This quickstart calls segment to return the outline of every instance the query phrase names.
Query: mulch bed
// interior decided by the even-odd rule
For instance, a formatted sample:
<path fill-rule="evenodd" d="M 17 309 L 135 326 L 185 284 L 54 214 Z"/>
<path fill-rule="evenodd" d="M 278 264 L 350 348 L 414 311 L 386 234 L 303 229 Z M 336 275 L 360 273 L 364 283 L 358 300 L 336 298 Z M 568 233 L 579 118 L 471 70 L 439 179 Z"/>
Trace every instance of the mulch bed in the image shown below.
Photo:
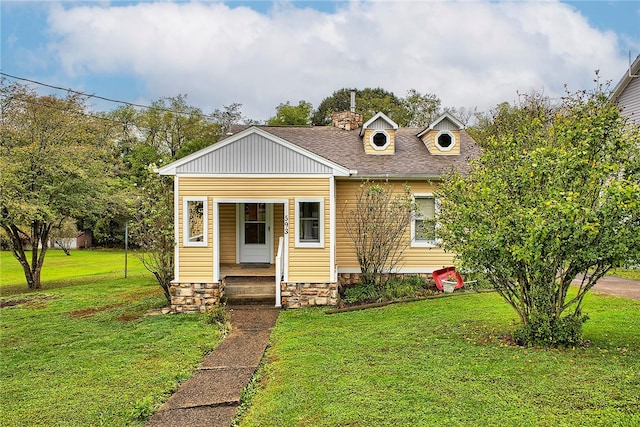
<path fill-rule="evenodd" d="M 355 311 L 386 306 L 392 304 L 410 302 L 450 297 L 455 296 L 469 295 L 479 293 L 494 292 L 496 291 L 490 289 L 484 290 L 485 289 L 470 292 L 442 293 L 420 297 L 395 300 L 380 302 L 361 304 L 354 304 L 326 311 L 325 314 L 334 314 Z"/>

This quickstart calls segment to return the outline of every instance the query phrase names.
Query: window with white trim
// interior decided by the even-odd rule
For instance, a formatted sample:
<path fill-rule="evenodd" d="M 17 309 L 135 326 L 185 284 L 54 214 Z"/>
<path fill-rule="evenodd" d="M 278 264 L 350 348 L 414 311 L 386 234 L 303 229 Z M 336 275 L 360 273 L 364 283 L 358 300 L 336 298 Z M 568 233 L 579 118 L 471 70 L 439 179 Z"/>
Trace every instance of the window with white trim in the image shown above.
<path fill-rule="evenodd" d="M 383 150 L 389 146 L 390 142 L 390 137 L 386 132 L 382 131 L 375 131 L 371 136 L 370 142 L 372 147 L 376 150 Z"/>
<path fill-rule="evenodd" d="M 296 247 L 313 247 L 320 248 L 324 247 L 324 199 L 296 199 L 295 210 L 296 219 L 295 224 Z"/>
<path fill-rule="evenodd" d="M 208 206 L 206 197 L 190 197 L 183 200 L 183 242 L 184 246 L 207 246 L 207 218 Z"/>
<path fill-rule="evenodd" d="M 411 230 L 412 238 L 412 246 L 434 247 L 438 245 L 436 216 L 437 206 L 437 201 L 433 195 L 415 195 L 414 199 L 416 206 L 416 210 L 412 224 Z"/>
<path fill-rule="evenodd" d="M 455 135 L 449 131 L 443 130 L 438 133 L 435 138 L 435 144 L 438 149 L 442 151 L 448 151 L 452 149 L 455 145 L 456 141 L 455 139 Z"/>

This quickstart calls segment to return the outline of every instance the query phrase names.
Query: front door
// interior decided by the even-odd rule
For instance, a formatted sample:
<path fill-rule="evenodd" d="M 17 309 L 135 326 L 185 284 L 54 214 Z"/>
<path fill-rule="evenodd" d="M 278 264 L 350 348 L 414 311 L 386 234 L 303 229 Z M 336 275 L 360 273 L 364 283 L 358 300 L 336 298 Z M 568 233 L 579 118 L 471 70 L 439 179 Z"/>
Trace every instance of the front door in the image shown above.
<path fill-rule="evenodd" d="M 264 203 L 242 203 L 239 207 L 239 263 L 271 263 L 272 229 L 272 205 Z"/>

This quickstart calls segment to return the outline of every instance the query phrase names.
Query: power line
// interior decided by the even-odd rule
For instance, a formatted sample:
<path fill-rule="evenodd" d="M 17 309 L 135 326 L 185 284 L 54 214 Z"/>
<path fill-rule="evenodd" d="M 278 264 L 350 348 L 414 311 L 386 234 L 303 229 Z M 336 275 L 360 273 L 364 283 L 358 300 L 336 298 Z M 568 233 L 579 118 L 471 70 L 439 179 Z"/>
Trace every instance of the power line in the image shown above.
<path fill-rule="evenodd" d="M 161 111 L 184 115 L 188 115 L 191 113 L 168 109 L 169 108 L 151 106 L 133 103 L 126 101 L 118 100 L 75 90 L 49 84 L 26 78 L 13 75 L 0 71 L 0 75 L 17 80 L 23 81 L 54 89 L 61 90 L 90 98 L 94 98 L 110 102 L 123 104 L 129 106 L 152 110 L 156 110 Z M 206 118 L 214 119 L 213 116 L 202 114 Z"/>

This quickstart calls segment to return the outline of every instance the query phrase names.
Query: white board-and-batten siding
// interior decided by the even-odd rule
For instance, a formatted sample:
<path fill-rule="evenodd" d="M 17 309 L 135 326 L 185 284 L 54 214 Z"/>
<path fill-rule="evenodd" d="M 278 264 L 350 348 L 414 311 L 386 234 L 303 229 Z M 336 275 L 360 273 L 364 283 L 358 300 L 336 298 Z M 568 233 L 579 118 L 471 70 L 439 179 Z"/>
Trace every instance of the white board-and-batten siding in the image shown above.
<path fill-rule="evenodd" d="M 433 128 L 433 129 L 438 131 L 443 130 L 458 130 L 459 128 L 457 125 L 447 118 L 444 118 L 444 119 L 437 123 Z"/>
<path fill-rule="evenodd" d="M 375 120 L 370 124 L 367 127 L 367 129 L 378 130 L 388 130 L 393 128 L 392 125 L 387 122 L 384 118 L 380 117 L 379 118 Z"/>
<path fill-rule="evenodd" d="M 257 133 L 253 133 L 246 136 L 241 139 L 205 154 L 177 167 L 175 171 L 179 174 L 311 174 L 325 174 L 329 175 L 333 173 L 333 168 L 281 144 L 275 142 Z"/>

